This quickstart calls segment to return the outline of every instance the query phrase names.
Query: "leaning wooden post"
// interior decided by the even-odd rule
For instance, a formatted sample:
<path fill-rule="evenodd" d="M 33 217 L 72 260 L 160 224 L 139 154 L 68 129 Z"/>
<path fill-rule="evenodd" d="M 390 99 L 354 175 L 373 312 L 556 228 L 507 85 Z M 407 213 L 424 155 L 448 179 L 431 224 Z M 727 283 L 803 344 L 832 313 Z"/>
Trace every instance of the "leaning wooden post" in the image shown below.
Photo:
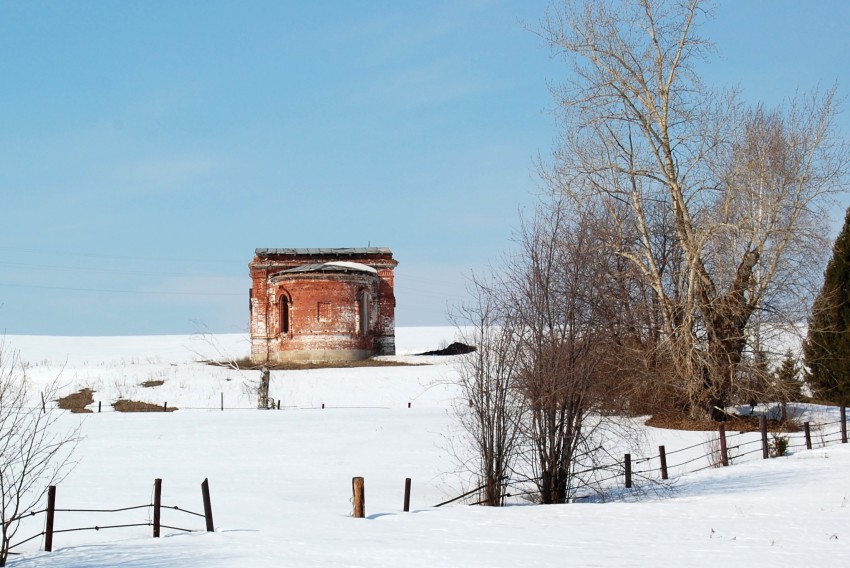
<path fill-rule="evenodd" d="M 841 432 L 841 443 L 848 443 L 847 427 L 846 412 L 846 406 L 842 405 L 840 408 Z"/>
<path fill-rule="evenodd" d="M 56 486 L 49 486 L 48 491 L 48 499 L 46 515 L 46 524 L 45 531 L 44 550 L 47 552 L 52 552 L 52 547 L 54 526 Z"/>
<path fill-rule="evenodd" d="M 665 446 L 660 444 L 659 449 L 659 453 L 661 469 L 661 476 L 662 480 L 668 480 L 668 475 Z"/>
<path fill-rule="evenodd" d="M 811 450 L 812 446 L 810 428 L 810 424 L 808 421 L 804 423 L 804 430 L 806 446 L 806 449 Z"/>
<path fill-rule="evenodd" d="M 167 412 L 167 402 L 165 402 L 163 406 L 163 412 Z"/>
<path fill-rule="evenodd" d="M 155 479 L 154 490 L 153 515 L 153 538 L 160 538 L 161 506 L 161 487 L 162 481 L 159 477 Z"/>
<path fill-rule="evenodd" d="M 258 389 L 258 409 L 269 410 L 269 398 L 270 376 L 270 370 L 265 365 L 261 369 L 261 374 L 260 383 Z"/>
<path fill-rule="evenodd" d="M 625 454 L 624 458 L 625 468 L 625 488 L 632 488 L 632 482 L 631 459 L 631 454 Z"/>
<path fill-rule="evenodd" d="M 201 484 L 204 509 L 204 513 L 206 524 L 206 528 L 207 532 L 214 532 L 214 526 L 211 505 L 210 493 L 208 479 L 207 477 Z"/>
<path fill-rule="evenodd" d="M 353 477 L 352 481 L 353 495 L 353 516 L 356 518 L 365 518 L 365 496 L 364 477 Z"/>
<path fill-rule="evenodd" d="M 720 448 L 720 457 L 721 463 L 723 467 L 727 467 L 729 465 L 727 444 L 725 426 L 721 424 L 718 429 L 719 434 Z"/>
<path fill-rule="evenodd" d="M 764 414 L 760 418 L 760 425 L 762 445 L 763 459 L 769 459 L 769 447 L 767 433 L 767 418 Z"/>
<path fill-rule="evenodd" d="M 404 502 L 403 511 L 405 512 L 409 512 L 410 508 L 411 480 L 411 478 L 405 478 Z"/>

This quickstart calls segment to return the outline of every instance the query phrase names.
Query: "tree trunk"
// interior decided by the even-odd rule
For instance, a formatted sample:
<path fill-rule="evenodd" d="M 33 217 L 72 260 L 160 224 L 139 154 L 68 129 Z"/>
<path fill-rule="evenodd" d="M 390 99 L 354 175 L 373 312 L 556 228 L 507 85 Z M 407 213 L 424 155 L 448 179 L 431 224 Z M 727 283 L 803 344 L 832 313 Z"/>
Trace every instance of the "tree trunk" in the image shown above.
<path fill-rule="evenodd" d="M 501 499 L 501 480 L 491 477 L 486 480 L 485 491 L 485 496 L 483 504 L 489 506 L 499 506 Z"/>
<path fill-rule="evenodd" d="M 708 368 L 704 376 L 710 416 L 714 421 L 724 421 L 728 418 L 725 409 L 730 404 L 735 376 L 739 367 L 746 342 L 745 332 L 747 323 L 756 306 L 745 296 L 752 282 L 753 269 L 759 258 L 759 251 L 752 250 L 744 254 L 737 269 L 736 275 L 727 292 L 718 298 L 711 298 L 707 289 L 702 289 L 703 305 L 701 309 L 706 325 L 708 344 Z"/>

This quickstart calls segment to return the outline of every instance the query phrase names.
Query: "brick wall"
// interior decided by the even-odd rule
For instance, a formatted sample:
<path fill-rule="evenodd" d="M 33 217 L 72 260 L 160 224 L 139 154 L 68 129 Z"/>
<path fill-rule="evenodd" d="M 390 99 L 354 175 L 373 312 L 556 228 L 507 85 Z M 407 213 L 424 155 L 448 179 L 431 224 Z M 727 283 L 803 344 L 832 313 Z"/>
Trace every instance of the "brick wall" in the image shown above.
<path fill-rule="evenodd" d="M 250 328 L 252 343 L 252 359 L 256 361 L 359 359 L 378 354 L 394 354 L 394 321 L 395 299 L 393 289 L 393 269 L 397 263 L 390 254 L 382 253 L 361 256 L 345 255 L 342 260 L 372 266 L 377 272 L 353 269 L 346 270 L 337 266 L 294 272 L 282 272 L 297 267 L 312 266 L 335 260 L 332 254 L 257 255 L 250 265 L 253 286 L 250 303 Z"/>

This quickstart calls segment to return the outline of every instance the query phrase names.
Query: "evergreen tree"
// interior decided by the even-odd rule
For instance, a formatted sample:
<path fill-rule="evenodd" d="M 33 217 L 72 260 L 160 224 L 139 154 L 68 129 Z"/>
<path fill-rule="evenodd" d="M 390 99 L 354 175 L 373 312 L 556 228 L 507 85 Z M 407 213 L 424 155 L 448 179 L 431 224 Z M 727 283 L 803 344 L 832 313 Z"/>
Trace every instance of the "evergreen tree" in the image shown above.
<path fill-rule="evenodd" d="M 775 372 L 775 388 L 781 401 L 794 401 L 802 397 L 801 385 L 797 377 L 799 370 L 797 363 L 791 351 L 788 350 L 780 366 Z"/>
<path fill-rule="evenodd" d="M 779 401 L 781 414 L 780 420 L 785 423 L 788 419 L 787 410 L 787 406 L 788 402 L 799 400 L 802 396 L 801 389 L 801 384 L 797 378 L 799 370 L 795 359 L 791 351 L 788 350 L 779 368 L 775 370 L 774 376 L 775 380 L 772 386 L 777 400 Z"/>
<path fill-rule="evenodd" d="M 822 399 L 841 404 L 850 404 L 850 209 L 848 209 L 843 227 L 833 247 L 833 254 L 825 271 L 823 288 L 814 303 L 809 322 L 808 336 L 803 346 L 805 361 L 808 368 L 806 379 L 813 392 Z"/>

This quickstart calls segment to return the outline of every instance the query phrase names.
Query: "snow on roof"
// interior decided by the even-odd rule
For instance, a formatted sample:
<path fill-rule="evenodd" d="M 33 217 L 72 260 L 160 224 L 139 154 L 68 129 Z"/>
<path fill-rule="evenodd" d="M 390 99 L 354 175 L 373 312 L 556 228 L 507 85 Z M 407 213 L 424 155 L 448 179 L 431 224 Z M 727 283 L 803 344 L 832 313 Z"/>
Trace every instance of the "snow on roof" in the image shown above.
<path fill-rule="evenodd" d="M 377 274 L 377 270 L 375 268 L 359 263 L 347 261 L 333 261 L 331 262 L 325 263 L 325 266 L 335 266 L 347 268 L 353 270 L 374 273 L 372 274 Z"/>
<path fill-rule="evenodd" d="M 280 274 L 295 273 L 320 272 L 343 272 L 356 271 L 377 274 L 377 269 L 360 263 L 345 261 L 331 261 L 331 262 L 303 265 L 282 271 Z"/>

